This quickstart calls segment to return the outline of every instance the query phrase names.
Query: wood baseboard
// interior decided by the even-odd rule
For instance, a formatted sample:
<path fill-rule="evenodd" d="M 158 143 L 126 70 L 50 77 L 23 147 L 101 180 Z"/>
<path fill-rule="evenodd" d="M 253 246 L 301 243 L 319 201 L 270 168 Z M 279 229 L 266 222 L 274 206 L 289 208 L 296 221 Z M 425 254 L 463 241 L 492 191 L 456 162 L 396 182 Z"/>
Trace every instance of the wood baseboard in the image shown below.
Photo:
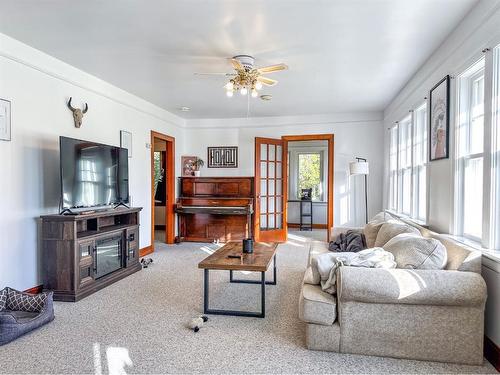
<path fill-rule="evenodd" d="M 327 224 L 314 224 L 312 225 L 313 229 L 327 229 Z M 299 228 L 300 226 L 300 224 L 296 223 L 287 223 L 287 226 L 290 228 Z"/>
<path fill-rule="evenodd" d="M 500 349 L 492 340 L 485 336 L 484 337 L 484 355 L 487 360 L 494 366 L 496 370 L 500 372 Z"/>
<path fill-rule="evenodd" d="M 38 294 L 42 292 L 43 290 L 43 285 L 39 285 L 34 287 L 33 287 L 26 290 L 24 292 L 32 294 Z"/>
<path fill-rule="evenodd" d="M 150 246 L 145 247 L 139 250 L 139 256 L 142 257 L 146 255 L 150 254 L 154 252 L 154 248 L 151 244 Z"/>

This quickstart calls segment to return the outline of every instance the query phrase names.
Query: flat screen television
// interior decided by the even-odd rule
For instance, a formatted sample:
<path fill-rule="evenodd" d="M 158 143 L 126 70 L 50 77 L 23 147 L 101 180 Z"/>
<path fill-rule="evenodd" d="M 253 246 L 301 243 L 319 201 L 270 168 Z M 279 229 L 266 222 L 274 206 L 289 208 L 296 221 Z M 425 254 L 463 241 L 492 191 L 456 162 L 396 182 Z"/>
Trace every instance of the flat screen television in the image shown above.
<path fill-rule="evenodd" d="M 128 150 L 123 148 L 64 137 L 60 137 L 60 159 L 61 197 L 62 209 L 85 208 L 123 204 L 127 204 L 129 200 L 128 169 Z"/>

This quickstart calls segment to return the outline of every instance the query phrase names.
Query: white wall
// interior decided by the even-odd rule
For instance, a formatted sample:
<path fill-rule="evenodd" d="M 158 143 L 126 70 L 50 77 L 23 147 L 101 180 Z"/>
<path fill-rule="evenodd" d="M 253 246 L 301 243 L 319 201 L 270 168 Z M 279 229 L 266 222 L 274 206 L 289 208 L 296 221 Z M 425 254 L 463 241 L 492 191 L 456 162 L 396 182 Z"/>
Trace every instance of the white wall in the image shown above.
<path fill-rule="evenodd" d="M 357 156 L 367 158 L 370 163 L 370 170 L 368 194 L 369 206 L 369 215 L 374 215 L 382 209 L 383 135 L 381 117 L 381 113 L 363 113 L 345 114 L 308 116 L 226 119 L 187 120 L 184 148 L 186 155 L 196 155 L 206 160 L 208 146 L 239 146 L 239 167 L 235 169 L 211 169 L 204 167 L 201 171 L 202 176 L 254 176 L 254 137 L 279 138 L 284 135 L 318 134 L 333 133 L 335 137 L 334 154 L 334 225 L 361 225 L 364 221 L 363 179 L 356 177 L 348 178 L 348 163 Z"/>
<path fill-rule="evenodd" d="M 133 133 L 133 157 L 129 159 L 130 189 L 133 205 L 144 207 L 141 215 L 140 248 L 150 245 L 150 151 L 145 144 L 150 142 L 150 131 L 154 130 L 176 137 L 177 160 L 182 153 L 182 132 L 183 120 L 139 98 L 10 38 L 0 34 L 0 97 L 12 101 L 12 142 L 0 142 L 0 206 L 2 213 L 0 217 L 0 289 L 6 285 L 23 290 L 40 284 L 40 255 L 38 243 L 37 222 L 38 215 L 57 213 L 59 197 L 59 136 L 66 136 L 115 145 L 120 145 L 120 130 L 127 130 Z M 74 107 L 87 101 L 89 108 L 81 128 L 77 130 L 73 124 L 72 114 L 66 106 L 66 101 L 72 95 Z"/>
<path fill-rule="evenodd" d="M 387 207 L 388 197 L 388 161 L 389 147 L 388 128 L 408 114 L 409 109 L 415 109 L 428 95 L 431 88 L 442 78 L 446 75 L 456 76 L 482 56 L 482 50 L 487 47 L 495 47 L 500 41 L 500 2 L 493 0 L 482 0 L 478 4 L 412 78 L 385 110 L 384 115 L 385 146 L 384 189 L 384 207 Z M 432 230 L 450 234 L 453 230 L 454 183 L 453 176 L 454 139 L 455 84 L 455 80 L 451 79 L 450 158 L 432 162 L 428 166 L 428 180 L 429 205 L 428 222 Z M 500 347 L 500 327 L 496 321 L 500 313 L 500 270 L 499 263 L 483 256 L 483 275 L 487 283 L 489 296 L 487 306 L 486 334 Z"/>

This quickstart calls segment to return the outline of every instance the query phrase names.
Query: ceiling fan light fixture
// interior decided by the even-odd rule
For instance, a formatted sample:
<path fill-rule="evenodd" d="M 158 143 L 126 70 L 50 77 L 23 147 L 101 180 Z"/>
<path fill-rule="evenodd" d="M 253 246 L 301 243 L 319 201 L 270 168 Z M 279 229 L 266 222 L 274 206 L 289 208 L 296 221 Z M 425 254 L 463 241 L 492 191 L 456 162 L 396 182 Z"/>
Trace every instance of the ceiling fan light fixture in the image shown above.
<path fill-rule="evenodd" d="M 232 81 L 230 81 L 226 84 L 226 88 L 228 91 L 232 91 L 234 87 L 234 85 Z"/>
<path fill-rule="evenodd" d="M 227 90 L 226 93 L 227 97 L 233 97 L 233 90 Z"/>
<path fill-rule="evenodd" d="M 245 87 L 242 87 L 240 90 L 240 94 L 244 96 L 247 95 L 248 91 L 249 90 Z"/>
<path fill-rule="evenodd" d="M 255 98 L 258 96 L 258 93 L 256 89 L 254 88 L 253 90 L 252 88 L 251 95 L 254 99 Z"/>
<path fill-rule="evenodd" d="M 257 81 L 255 85 L 255 89 L 258 90 L 262 89 L 262 87 L 263 87 L 261 82 Z"/>

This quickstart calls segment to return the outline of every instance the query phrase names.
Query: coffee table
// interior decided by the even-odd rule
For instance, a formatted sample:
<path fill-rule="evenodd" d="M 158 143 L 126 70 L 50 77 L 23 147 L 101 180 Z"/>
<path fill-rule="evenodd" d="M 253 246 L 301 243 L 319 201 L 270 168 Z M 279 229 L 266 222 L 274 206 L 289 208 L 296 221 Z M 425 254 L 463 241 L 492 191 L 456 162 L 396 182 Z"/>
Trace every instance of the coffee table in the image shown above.
<path fill-rule="evenodd" d="M 254 249 L 252 254 L 242 254 L 242 241 L 237 242 L 229 242 L 198 264 L 198 268 L 204 269 L 204 314 L 226 315 L 265 318 L 265 285 L 276 285 L 276 250 L 279 243 L 254 243 Z M 228 270 L 230 273 L 230 283 L 261 284 L 261 312 L 253 312 L 233 310 L 209 309 L 209 270 Z M 233 271 L 261 272 L 261 281 L 233 279 Z M 273 263 L 273 281 L 266 281 L 265 274 L 269 267 L 272 259 Z M 231 258 L 230 256 L 239 255 L 242 258 Z"/>

